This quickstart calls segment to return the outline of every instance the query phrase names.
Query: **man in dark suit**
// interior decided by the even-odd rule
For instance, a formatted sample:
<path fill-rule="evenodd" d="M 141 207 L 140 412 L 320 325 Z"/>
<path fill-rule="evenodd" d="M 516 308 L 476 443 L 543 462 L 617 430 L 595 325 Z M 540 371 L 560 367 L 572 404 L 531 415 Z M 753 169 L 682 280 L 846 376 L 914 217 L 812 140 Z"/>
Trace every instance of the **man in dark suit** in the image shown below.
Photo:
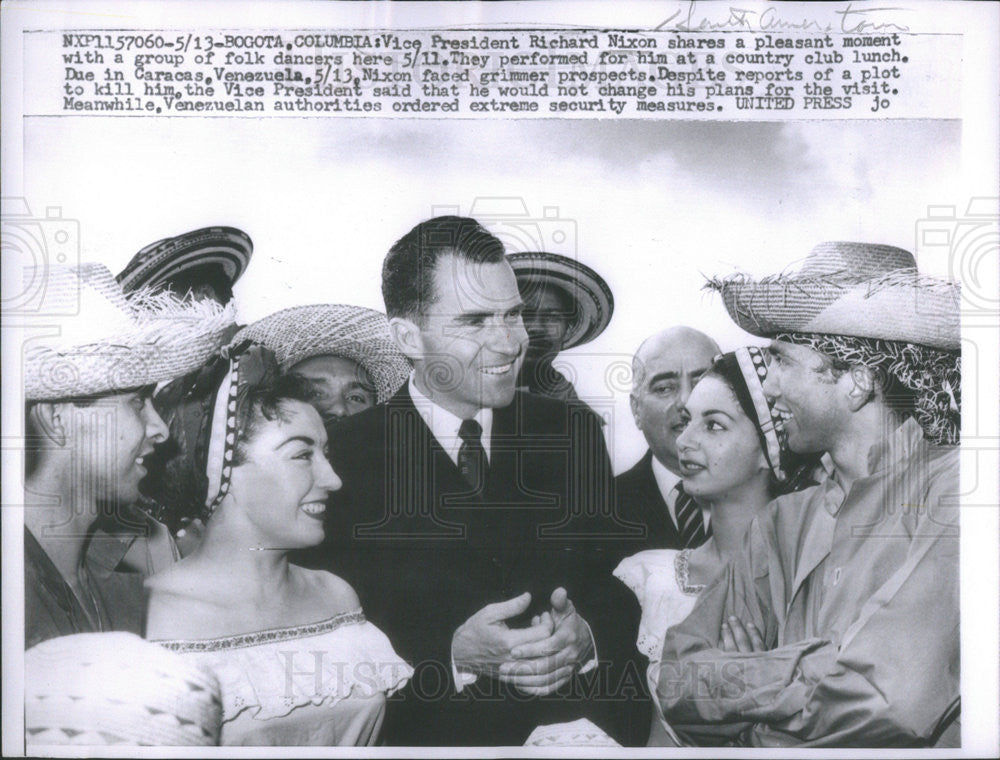
<path fill-rule="evenodd" d="M 636 425 L 646 438 L 649 449 L 636 465 L 615 479 L 619 513 L 624 520 L 644 524 L 649 532 L 641 545 L 631 541 L 630 549 L 667 548 L 675 549 L 692 548 L 704 542 L 711 531 L 708 517 L 681 488 L 676 439 L 685 426 L 682 411 L 692 388 L 720 351 L 716 342 L 700 331 L 684 326 L 676 326 L 648 338 L 640 346 L 633 359 L 633 383 L 630 402 Z"/>
<path fill-rule="evenodd" d="M 633 661 L 637 609 L 627 590 L 612 578 L 615 534 L 638 531 L 615 521 L 611 508 L 612 475 L 599 419 L 586 408 L 514 391 L 527 340 L 516 280 L 499 241 L 470 218 L 439 217 L 418 225 L 392 247 L 383 266 L 383 294 L 394 340 L 414 364 L 414 373 L 391 401 L 338 423 L 330 435 L 330 460 L 344 483 L 328 509 L 327 543 L 305 560 L 336 571 L 355 586 L 368 617 L 386 632 L 398 652 L 417 668 L 408 688 L 389 705 L 384 732 L 386 743 L 400 745 L 519 745 L 537 725 L 589 717 L 621 742 L 644 743 L 649 727 L 644 675 Z"/>

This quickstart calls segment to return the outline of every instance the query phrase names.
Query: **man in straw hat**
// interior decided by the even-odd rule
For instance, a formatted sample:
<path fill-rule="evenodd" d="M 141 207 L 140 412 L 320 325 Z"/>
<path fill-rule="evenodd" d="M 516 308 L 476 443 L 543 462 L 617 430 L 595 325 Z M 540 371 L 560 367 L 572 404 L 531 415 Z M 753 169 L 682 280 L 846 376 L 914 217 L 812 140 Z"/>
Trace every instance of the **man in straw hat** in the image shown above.
<path fill-rule="evenodd" d="M 571 258 L 546 252 L 519 252 L 506 256 L 515 274 L 524 305 L 524 324 L 529 340 L 519 378 L 519 389 L 569 402 L 579 402 L 579 397 L 572 383 L 552 364 L 559 353 L 594 340 L 608 327 L 614 310 L 613 294 L 605 281 L 591 268 Z"/>
<path fill-rule="evenodd" d="M 413 366 L 392 341 L 386 316 L 374 310 L 344 304 L 317 304 L 283 309 L 256 322 L 237 333 L 232 342 L 235 346 L 246 340 L 252 340 L 274 351 L 282 373 L 295 373 L 308 380 L 315 394 L 312 402 L 328 425 L 389 400 L 409 377 Z"/>
<path fill-rule="evenodd" d="M 166 427 L 150 402 L 153 385 L 196 368 L 218 349 L 233 320 L 232 310 L 211 302 L 182 301 L 171 293 L 138 293 L 127 299 L 106 268 L 94 263 L 73 268 L 53 268 L 46 273 L 46 312 L 70 316 L 52 319 L 60 334 L 27 342 L 24 353 L 26 412 L 25 567 L 26 643 L 28 647 L 49 638 L 73 633 L 121 630 L 142 634 L 145 606 L 141 574 L 115 572 L 115 563 L 94 557 L 95 531 L 99 525 L 136 536 L 146 525 L 131 508 L 139 496 L 139 481 L 146 475 L 145 459 L 167 436 Z"/>
<path fill-rule="evenodd" d="M 444 215 L 417 225 L 392 246 L 383 264 L 383 291 L 394 342 L 414 363 L 414 373 L 389 402 L 344 420 L 330 436 L 330 460 L 344 487 L 330 498 L 328 540 L 314 560 L 352 582 L 371 617 L 417 671 L 401 700 L 388 710 L 384 736 L 390 745 L 520 745 L 537 725 L 590 715 L 621 741 L 645 741 L 649 726 L 645 702 L 627 699 L 645 688 L 638 671 L 627 681 L 618 654 L 632 655 L 635 631 L 627 631 L 628 591 L 609 574 L 617 556 L 610 553 L 605 534 L 620 528 L 607 509 L 612 475 L 599 420 L 590 410 L 514 390 L 528 338 L 521 319 L 522 299 L 501 242 L 471 218 Z"/>
<path fill-rule="evenodd" d="M 797 452 L 825 452 L 818 486 L 778 498 L 752 523 L 743 554 L 701 596 L 690 617 L 667 633 L 657 692 L 666 720 L 702 744 L 736 741 L 757 746 L 959 746 L 958 452 L 960 387 L 959 286 L 918 274 L 912 254 L 890 246 L 837 242 L 817 245 L 797 272 L 755 281 L 743 276 L 711 281 L 736 323 L 753 334 L 771 338 L 772 364 L 764 387 L 784 417 L 790 447 Z"/>

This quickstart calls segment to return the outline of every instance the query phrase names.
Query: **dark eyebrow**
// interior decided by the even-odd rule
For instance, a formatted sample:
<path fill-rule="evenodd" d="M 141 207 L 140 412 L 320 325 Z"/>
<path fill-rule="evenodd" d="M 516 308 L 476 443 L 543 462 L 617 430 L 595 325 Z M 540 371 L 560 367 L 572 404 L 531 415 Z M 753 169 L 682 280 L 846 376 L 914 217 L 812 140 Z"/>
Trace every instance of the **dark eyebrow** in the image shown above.
<path fill-rule="evenodd" d="M 651 385 L 661 380 L 670 379 L 677 379 L 680 377 L 680 373 L 673 371 L 668 371 L 655 374 L 650 379 L 648 384 Z"/>
<path fill-rule="evenodd" d="M 730 419 L 734 419 L 733 415 L 732 415 L 727 412 L 722 410 L 713 409 L 709 409 L 702 412 L 702 416 L 705 417 L 714 414 L 720 414 L 725 416 Z"/>
<path fill-rule="evenodd" d="M 299 442 L 309 446 L 315 446 L 317 441 L 307 436 L 292 436 L 276 446 L 274 450 L 278 450 L 289 444 Z"/>
<path fill-rule="evenodd" d="M 487 319 L 493 315 L 493 312 L 485 311 L 480 312 L 469 312 L 460 314 L 455 317 L 455 321 L 461 323 L 470 323 Z"/>

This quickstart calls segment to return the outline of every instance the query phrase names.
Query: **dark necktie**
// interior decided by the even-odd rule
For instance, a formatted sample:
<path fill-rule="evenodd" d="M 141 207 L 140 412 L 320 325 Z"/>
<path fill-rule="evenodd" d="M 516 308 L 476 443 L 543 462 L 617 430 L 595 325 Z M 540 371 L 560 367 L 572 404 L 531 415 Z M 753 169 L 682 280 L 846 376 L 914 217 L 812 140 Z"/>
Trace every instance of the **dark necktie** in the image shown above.
<path fill-rule="evenodd" d="M 485 450 L 482 444 L 482 427 L 475 419 L 467 419 L 462 421 L 459 430 L 459 436 L 462 442 L 458 452 L 458 467 L 464 479 L 474 489 L 479 489 L 483 487 L 488 465 Z"/>
<path fill-rule="evenodd" d="M 701 509 L 694 499 L 684 491 L 682 484 L 678 482 L 671 493 L 674 497 L 674 511 L 682 543 L 684 548 L 696 548 L 705 542 L 710 534 L 710 530 L 706 531 L 704 527 L 704 522 Z"/>

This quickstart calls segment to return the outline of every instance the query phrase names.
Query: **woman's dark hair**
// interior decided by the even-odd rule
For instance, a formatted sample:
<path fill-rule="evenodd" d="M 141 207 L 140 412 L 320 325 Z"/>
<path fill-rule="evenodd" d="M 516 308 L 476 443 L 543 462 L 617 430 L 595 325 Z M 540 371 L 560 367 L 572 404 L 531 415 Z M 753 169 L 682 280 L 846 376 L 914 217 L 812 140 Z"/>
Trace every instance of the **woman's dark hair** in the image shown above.
<path fill-rule="evenodd" d="M 760 424 L 757 412 L 735 353 L 731 352 L 716 357 L 712 364 L 702 377 L 716 377 L 729 387 L 744 413 L 753 424 L 762 450 L 767 452 L 767 440 Z M 817 453 L 801 454 L 793 452 L 786 445 L 781 447 L 780 458 L 780 465 L 785 475 L 785 481 L 779 481 L 771 470 L 768 488 L 768 493 L 771 498 L 796 491 L 815 484 L 812 475 L 818 466 L 821 455 Z"/>
<path fill-rule="evenodd" d="M 142 493 L 155 504 L 150 510 L 175 533 L 187 520 L 206 517 L 206 497 L 209 486 L 206 469 L 213 407 L 220 384 L 229 370 L 228 360 L 218 357 L 195 372 L 168 386 L 153 402 L 170 428 L 170 438 L 145 460 L 149 473 L 141 485 Z M 260 383 L 250 388 L 237 410 L 233 466 L 244 463 L 248 444 L 255 438 L 264 422 L 287 417 L 288 401 L 310 402 L 312 389 L 299 377 L 280 377 L 275 366 L 264 371 Z"/>
<path fill-rule="evenodd" d="M 246 449 L 258 433 L 263 423 L 278 420 L 288 422 L 287 403 L 291 401 L 299 401 L 309 404 L 316 394 L 311 384 L 303 377 L 293 374 L 276 376 L 268 383 L 250 391 L 243 405 L 237 422 L 236 439 L 233 456 L 233 467 L 238 466 L 246 461 Z"/>

